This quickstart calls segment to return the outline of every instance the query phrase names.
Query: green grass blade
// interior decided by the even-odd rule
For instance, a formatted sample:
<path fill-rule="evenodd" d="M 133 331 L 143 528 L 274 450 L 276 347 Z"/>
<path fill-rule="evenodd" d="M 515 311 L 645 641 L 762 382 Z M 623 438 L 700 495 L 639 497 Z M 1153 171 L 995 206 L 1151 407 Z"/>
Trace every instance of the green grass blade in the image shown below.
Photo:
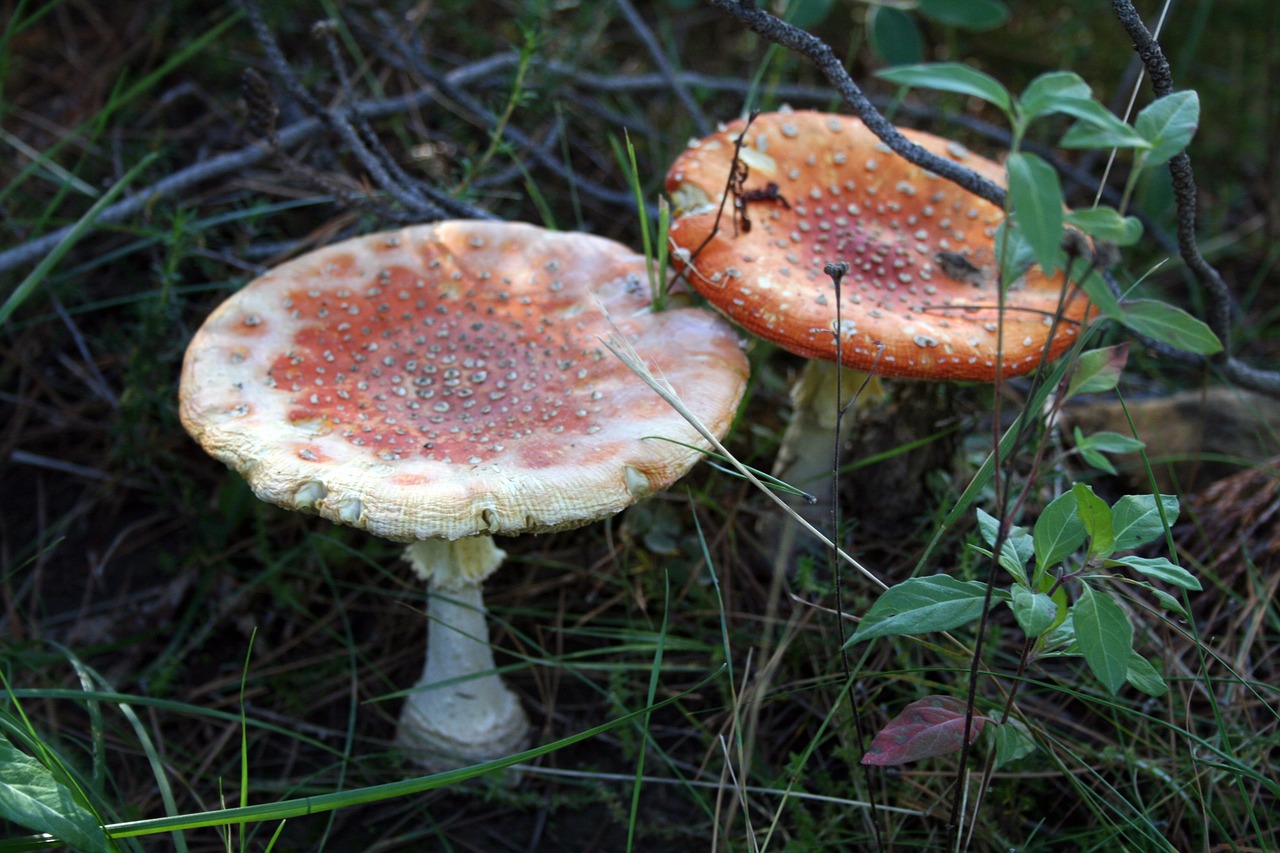
<path fill-rule="evenodd" d="M 283 820 L 393 799 L 453 785 L 501 770 L 585 740 L 631 722 L 640 720 L 652 713 L 702 689 L 719 677 L 724 670 L 723 664 L 689 689 L 662 701 L 545 745 L 463 769 L 345 791 L 252 806 L 215 810 L 198 813 L 113 824 L 104 828 L 111 838 L 118 839 L 218 826 Z M 47 841 L 38 836 L 0 841 L 0 853 L 16 853 L 48 846 Z"/>
<path fill-rule="evenodd" d="M 67 235 L 14 290 L 0 307 L 0 325 L 3 325 L 45 279 L 49 273 L 83 235 L 90 230 L 100 213 L 116 199 L 132 181 L 159 156 L 155 152 L 144 157 L 90 207 Z"/>

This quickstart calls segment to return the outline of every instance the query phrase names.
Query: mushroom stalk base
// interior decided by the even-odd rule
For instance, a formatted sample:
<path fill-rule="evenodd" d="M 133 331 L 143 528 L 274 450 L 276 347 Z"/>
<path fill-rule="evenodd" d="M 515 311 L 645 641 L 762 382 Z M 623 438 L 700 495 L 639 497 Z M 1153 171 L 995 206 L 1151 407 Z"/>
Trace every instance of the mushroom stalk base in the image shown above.
<path fill-rule="evenodd" d="M 442 772 L 506 756 L 526 748 L 530 740 L 530 723 L 518 699 L 496 673 L 482 598 L 481 581 L 455 583 L 442 590 L 436 573 L 429 602 L 428 651 L 422 677 L 403 706 L 395 743 L 411 761 L 433 772 Z M 410 559 L 421 573 L 415 549 L 425 542 L 410 547 Z M 431 542 L 430 549 L 452 548 L 456 543 Z"/>
<path fill-rule="evenodd" d="M 791 391 L 792 417 L 781 441 L 773 472 L 775 476 L 813 496 L 814 503 L 800 495 L 782 494 L 782 499 L 799 515 L 819 530 L 830 531 L 835 481 L 832 469 L 834 447 L 847 439 L 858 412 L 883 401 L 883 393 L 878 382 L 873 381 L 840 422 L 840 432 L 836 432 L 838 407 L 849 404 L 866 378 L 866 373 L 847 367 L 840 371 L 840 381 L 838 386 L 835 363 L 823 360 L 807 361 Z M 788 517 L 782 527 L 792 526 L 794 520 Z M 793 537 L 799 531 L 791 530 Z"/>

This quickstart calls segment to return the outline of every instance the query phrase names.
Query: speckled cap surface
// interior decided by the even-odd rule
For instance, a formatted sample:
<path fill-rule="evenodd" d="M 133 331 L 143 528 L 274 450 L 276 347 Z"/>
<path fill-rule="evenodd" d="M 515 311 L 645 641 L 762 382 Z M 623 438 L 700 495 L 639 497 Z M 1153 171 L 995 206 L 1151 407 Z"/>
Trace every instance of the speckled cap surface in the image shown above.
<path fill-rule="evenodd" d="M 835 297 L 825 264 L 842 260 L 851 266 L 842 283 L 842 356 L 846 365 L 888 377 L 993 381 L 997 348 L 997 268 L 993 248 L 995 231 L 1004 216 L 1001 209 L 896 155 L 856 118 L 806 111 L 759 114 L 746 133 L 739 160 L 749 169 L 742 190 L 760 197 L 745 202 L 750 228 L 734 221 L 732 197 L 715 231 L 716 210 L 725 191 L 737 142 L 747 122 L 738 119 L 707 138 L 692 142 L 671 167 L 665 184 L 675 208 L 670 234 L 673 261 L 700 293 L 745 329 L 805 357 L 835 360 Z M 1090 306 L 1073 287 L 1051 343 L 1048 336 L 1064 285 L 1061 276 L 1047 277 L 1036 267 L 1006 291 L 1003 370 L 1007 377 L 1033 370 L 1046 346 L 1055 358 L 1077 337 Z M 911 140 L 1002 185 L 1005 169 L 955 143 L 919 131 L 902 130 Z M 878 342 L 884 342 L 884 355 L 877 365 Z"/>
<path fill-rule="evenodd" d="M 259 498 L 400 541 L 545 531 L 574 527 L 612 514 L 678 479 L 700 458 L 701 436 L 600 343 L 600 338 L 619 333 L 717 436 L 727 431 L 745 386 L 748 368 L 735 332 L 713 312 L 692 308 L 651 311 L 644 259 L 618 243 L 587 235 L 552 232 L 525 224 L 454 221 L 365 236 L 315 251 L 273 269 L 218 306 L 186 350 L 180 393 L 180 416 L 187 431 L 212 455 L 243 475 Z"/>

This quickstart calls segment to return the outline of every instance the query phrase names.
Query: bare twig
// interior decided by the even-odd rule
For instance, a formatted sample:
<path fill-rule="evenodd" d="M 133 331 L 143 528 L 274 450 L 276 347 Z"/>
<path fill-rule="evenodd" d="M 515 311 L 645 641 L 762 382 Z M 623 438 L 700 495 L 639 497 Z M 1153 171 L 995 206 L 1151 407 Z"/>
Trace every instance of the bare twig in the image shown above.
<path fill-rule="evenodd" d="M 688 88 L 675 72 L 652 31 L 629 0 L 616 0 L 617 5 L 632 28 L 645 46 L 663 78 L 689 114 L 700 136 L 707 136 L 711 131 L 711 124 L 690 92 Z"/>
<path fill-rule="evenodd" d="M 389 15 L 380 11 L 374 13 L 382 28 L 384 41 L 394 48 L 395 54 L 387 59 L 415 72 L 436 86 L 440 94 L 469 114 L 479 123 L 493 127 L 499 118 L 478 99 L 433 68 L 425 60 L 426 48 L 417 37 L 405 37 L 397 32 Z M 587 180 L 573 172 L 558 160 L 542 150 L 535 140 L 510 122 L 504 129 L 504 136 L 520 149 L 528 158 L 560 179 L 573 182 L 578 191 L 599 201 L 613 205 L 634 205 L 634 196 L 628 191 L 611 189 Z M 657 217 L 657 205 L 647 205 L 650 217 Z M 518 54 L 511 54 L 512 63 L 518 62 Z"/>
<path fill-rule="evenodd" d="M 125 200 L 106 207 L 95 220 L 98 226 L 122 222 L 136 215 L 160 199 L 174 195 L 204 182 L 242 171 L 271 158 L 271 150 L 255 142 L 239 150 L 218 156 L 175 172 Z M 433 85 L 398 97 L 367 101 L 351 105 L 351 111 L 367 118 L 376 118 L 399 114 L 430 103 L 438 97 L 437 89 Z M 34 262 L 48 253 L 73 230 L 73 226 L 66 226 L 0 253 L 0 273 Z M 509 68 L 515 59 L 511 54 L 498 54 L 455 69 L 442 76 L 454 86 L 463 86 Z M 319 117 L 309 117 L 286 126 L 278 134 L 280 145 L 288 147 L 324 133 L 325 125 Z M 495 218 L 491 213 L 475 207 L 473 218 Z"/>
<path fill-rule="evenodd" d="M 274 159 L 291 177 L 299 180 L 319 192 L 332 195 L 341 205 L 364 210 L 382 219 L 400 221 L 413 218 L 385 203 L 382 198 L 369 194 L 342 177 L 318 171 L 292 157 L 281 147 L 275 123 L 279 113 L 270 85 L 266 79 L 254 69 L 248 67 L 241 75 L 241 90 L 248 108 L 248 118 L 245 130 L 247 135 L 260 137 Z"/>
<path fill-rule="evenodd" d="M 429 221 L 448 217 L 485 218 L 485 212 L 411 178 L 392 164 L 393 160 L 364 121 L 364 117 L 349 107 L 325 108 L 309 93 L 297 78 L 254 0 L 241 0 L 242 7 L 275 75 L 285 83 L 288 92 L 311 112 L 319 117 L 334 134 L 340 138 L 377 185 L 418 220 Z M 316 31 L 329 47 L 331 57 L 348 103 L 352 101 L 353 95 L 341 56 L 325 24 Z"/>

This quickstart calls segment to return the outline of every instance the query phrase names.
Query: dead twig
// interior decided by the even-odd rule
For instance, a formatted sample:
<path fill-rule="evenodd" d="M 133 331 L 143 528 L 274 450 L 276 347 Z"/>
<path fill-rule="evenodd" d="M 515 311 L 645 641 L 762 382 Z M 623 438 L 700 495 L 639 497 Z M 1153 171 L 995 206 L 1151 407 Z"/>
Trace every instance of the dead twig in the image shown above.
<path fill-rule="evenodd" d="M 197 185 L 243 171 L 270 159 L 273 155 L 270 148 L 255 142 L 238 150 L 217 156 L 172 173 L 124 200 L 104 208 L 95 221 L 98 226 L 126 221 L 161 199 L 176 195 Z M 368 119 L 397 115 L 433 102 L 439 95 L 434 87 L 425 87 L 402 96 L 360 102 L 349 105 L 348 110 Z M 73 230 L 73 226 L 66 226 L 33 239 L 0 253 L 0 273 L 35 262 L 54 248 Z M 442 76 L 455 86 L 464 86 L 505 70 L 516 60 L 512 54 L 499 54 L 456 68 Z M 292 146 L 321 135 L 327 129 L 321 118 L 312 116 L 295 122 L 277 131 L 281 147 Z M 476 218 L 494 218 L 492 214 L 477 208 L 473 211 Z"/>

